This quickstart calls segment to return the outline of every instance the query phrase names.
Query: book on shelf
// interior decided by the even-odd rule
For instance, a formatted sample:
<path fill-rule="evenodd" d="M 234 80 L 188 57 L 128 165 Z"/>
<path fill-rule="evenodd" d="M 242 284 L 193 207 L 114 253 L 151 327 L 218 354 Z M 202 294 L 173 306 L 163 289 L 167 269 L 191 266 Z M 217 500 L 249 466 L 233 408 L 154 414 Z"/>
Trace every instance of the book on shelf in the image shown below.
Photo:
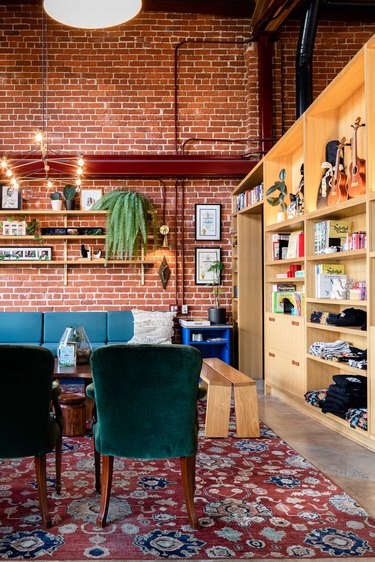
<path fill-rule="evenodd" d="M 179 322 L 182 327 L 199 327 L 210 326 L 211 324 L 209 320 L 198 319 L 194 320 L 190 320 L 180 319 Z"/>
<path fill-rule="evenodd" d="M 300 315 L 304 314 L 304 306 L 305 298 L 303 292 L 291 291 L 273 291 L 272 296 L 272 311 L 275 313 L 280 313 L 296 315 Z"/>
<path fill-rule="evenodd" d="M 286 258 L 290 234 L 288 233 L 283 234 L 279 233 L 273 233 L 272 236 L 272 260 L 280 260 Z"/>
<path fill-rule="evenodd" d="M 317 273 L 315 276 L 315 298 L 323 298 L 327 299 L 336 298 L 346 298 L 342 296 L 339 296 L 338 287 L 339 286 L 343 288 L 346 286 L 347 280 L 347 274 L 335 274 Z"/>
<path fill-rule="evenodd" d="M 315 267 L 315 273 L 318 274 L 344 274 L 345 272 L 345 266 L 344 264 L 324 263 L 320 263 L 322 264 L 317 264 Z"/>
<path fill-rule="evenodd" d="M 236 199 L 236 210 L 239 211 L 257 203 L 263 200 L 263 182 L 253 188 L 245 191 L 239 194 Z"/>
<path fill-rule="evenodd" d="M 343 220 L 338 220 L 330 219 L 332 220 L 323 221 L 314 223 L 314 254 L 317 255 L 324 253 L 325 249 L 331 246 L 337 246 L 341 247 L 345 240 L 348 232 L 351 232 L 351 221 Z"/>
<path fill-rule="evenodd" d="M 278 283 L 273 285 L 273 291 L 278 292 L 286 292 L 284 291 L 292 292 L 296 291 L 296 285 L 292 283 Z"/>
<path fill-rule="evenodd" d="M 304 256 L 304 233 L 301 231 L 297 231 L 291 233 L 289 237 L 286 258 L 288 259 L 300 257 Z"/>

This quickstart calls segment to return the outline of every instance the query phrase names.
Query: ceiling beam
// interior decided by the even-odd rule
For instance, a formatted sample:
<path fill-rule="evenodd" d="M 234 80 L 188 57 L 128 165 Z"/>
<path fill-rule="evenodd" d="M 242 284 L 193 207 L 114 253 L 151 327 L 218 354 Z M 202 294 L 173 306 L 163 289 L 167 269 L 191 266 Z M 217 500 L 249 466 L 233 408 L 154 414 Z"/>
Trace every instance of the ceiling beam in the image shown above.
<path fill-rule="evenodd" d="M 242 178 L 253 168 L 256 162 L 239 156 L 234 157 L 202 155 L 197 156 L 175 155 L 129 155 L 90 155 L 84 154 L 84 179 L 119 179 L 129 177 L 229 177 Z M 22 176 L 45 177 L 42 160 L 35 160 L 35 155 L 26 157 L 21 155 L 8 155 L 7 158 L 12 169 L 17 170 L 21 173 L 21 169 L 18 165 L 22 162 Z M 72 175 L 72 162 L 76 160 L 77 155 L 54 155 L 47 158 L 50 169 L 49 174 L 51 178 L 61 176 Z M 67 159 L 71 160 L 69 165 Z"/>

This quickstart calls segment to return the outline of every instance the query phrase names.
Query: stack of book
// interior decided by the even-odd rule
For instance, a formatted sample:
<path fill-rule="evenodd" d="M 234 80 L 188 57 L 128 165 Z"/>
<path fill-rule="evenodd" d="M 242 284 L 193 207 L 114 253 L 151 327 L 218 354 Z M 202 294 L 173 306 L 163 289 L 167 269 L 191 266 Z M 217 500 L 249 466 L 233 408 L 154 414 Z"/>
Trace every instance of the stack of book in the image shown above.
<path fill-rule="evenodd" d="M 314 251 L 315 255 L 323 254 L 327 248 L 334 246 L 341 247 L 344 243 L 348 234 L 351 230 L 351 221 L 341 220 L 329 220 L 325 221 L 314 223 Z"/>
<path fill-rule="evenodd" d="M 324 264 L 315 265 L 315 298 L 340 299 L 346 298 L 347 286 L 347 276 L 345 273 L 345 266 L 342 264 L 335 264 L 328 263 Z"/>

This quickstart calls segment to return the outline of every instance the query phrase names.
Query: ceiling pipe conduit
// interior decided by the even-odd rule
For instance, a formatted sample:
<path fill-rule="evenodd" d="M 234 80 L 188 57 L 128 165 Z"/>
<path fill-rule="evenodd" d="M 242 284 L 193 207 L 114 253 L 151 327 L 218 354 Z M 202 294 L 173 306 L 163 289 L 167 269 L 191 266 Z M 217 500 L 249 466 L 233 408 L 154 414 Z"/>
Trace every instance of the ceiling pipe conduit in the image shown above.
<path fill-rule="evenodd" d="M 296 65 L 296 115 L 297 120 L 311 104 L 313 100 L 312 83 L 312 59 L 315 40 L 318 23 L 318 17 L 321 0 L 307 0 L 305 3 L 305 15 L 301 25 L 297 48 Z"/>

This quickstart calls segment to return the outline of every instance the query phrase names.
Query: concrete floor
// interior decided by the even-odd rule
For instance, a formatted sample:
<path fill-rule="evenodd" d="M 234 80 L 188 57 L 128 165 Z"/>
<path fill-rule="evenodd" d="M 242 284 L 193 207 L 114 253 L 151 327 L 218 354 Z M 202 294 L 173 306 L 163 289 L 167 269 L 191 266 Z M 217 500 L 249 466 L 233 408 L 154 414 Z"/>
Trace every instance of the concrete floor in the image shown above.
<path fill-rule="evenodd" d="M 363 447 L 327 428 L 323 425 L 291 407 L 274 397 L 264 395 L 260 387 L 258 393 L 260 413 L 260 419 L 285 441 L 318 468 L 352 497 L 371 515 L 375 518 L 375 454 Z"/>

